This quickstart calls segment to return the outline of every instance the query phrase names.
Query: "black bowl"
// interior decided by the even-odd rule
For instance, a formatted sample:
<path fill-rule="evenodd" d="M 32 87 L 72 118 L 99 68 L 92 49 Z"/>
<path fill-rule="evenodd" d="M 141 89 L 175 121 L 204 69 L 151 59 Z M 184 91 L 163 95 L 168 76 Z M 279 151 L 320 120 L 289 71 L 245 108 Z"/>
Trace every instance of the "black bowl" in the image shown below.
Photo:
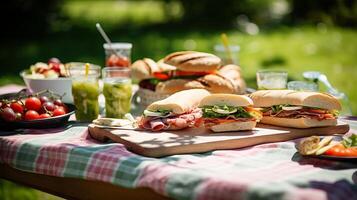
<path fill-rule="evenodd" d="M 2 120 L 0 122 L 0 130 L 22 129 L 40 129 L 53 128 L 63 126 L 67 123 L 69 118 L 75 111 L 75 106 L 72 104 L 64 104 L 66 105 L 68 109 L 68 113 L 64 114 L 64 115 L 47 118 L 43 119 L 32 120 L 24 121 L 26 120 L 10 122 L 6 122 Z"/>
<path fill-rule="evenodd" d="M 68 122 L 69 118 L 75 111 L 75 107 L 73 104 L 69 104 L 65 103 L 68 109 L 68 113 L 64 114 L 64 115 L 47 118 L 43 119 L 31 120 L 27 121 L 23 120 L 21 121 L 7 122 L 5 121 L 0 118 L 0 130 L 4 130 L 25 129 L 40 129 L 53 128 L 63 126 Z M 8 93 L 10 94 L 0 95 L 0 99 L 7 99 L 12 97 L 16 95 L 18 93 Z"/>

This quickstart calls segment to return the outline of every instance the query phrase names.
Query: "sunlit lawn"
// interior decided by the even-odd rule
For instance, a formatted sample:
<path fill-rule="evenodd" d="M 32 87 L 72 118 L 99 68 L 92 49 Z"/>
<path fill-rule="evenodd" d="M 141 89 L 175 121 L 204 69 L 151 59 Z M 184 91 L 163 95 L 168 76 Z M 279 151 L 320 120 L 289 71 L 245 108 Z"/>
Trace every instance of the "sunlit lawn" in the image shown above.
<path fill-rule="evenodd" d="M 94 23 L 98 21 L 108 30 L 113 41 L 126 41 L 134 43 L 133 60 L 144 57 L 148 57 L 158 60 L 170 52 L 180 50 L 195 50 L 213 52 L 213 46 L 220 42 L 220 34 L 226 31 L 232 44 L 240 45 L 241 50 L 239 54 L 241 67 L 250 87 L 255 87 L 255 74 L 258 69 L 267 68 L 282 68 L 288 70 L 290 79 L 302 80 L 302 72 L 308 70 L 316 70 L 326 73 L 332 84 L 342 91 L 346 92 L 350 98 L 354 114 L 357 115 L 357 92 L 355 88 L 357 73 L 357 30 L 344 29 L 333 27 L 320 26 L 282 27 L 276 29 L 262 30 L 259 34 L 254 36 L 243 33 L 237 29 L 223 30 L 176 29 L 162 28 L 156 30 L 152 28 L 141 29 L 140 25 L 155 23 L 162 23 L 166 21 L 161 2 L 129 2 L 120 3 L 108 1 L 100 2 L 79 1 L 66 3 L 63 12 L 70 19 L 65 23 L 63 22 L 55 25 L 57 32 L 40 39 L 29 41 L 23 38 L 3 44 L 0 53 L 3 67 L 6 71 L 0 74 L 0 85 L 11 83 L 23 83 L 17 74 L 20 70 L 26 68 L 31 64 L 40 61 L 44 61 L 53 56 L 58 57 L 65 62 L 76 61 L 92 62 L 103 66 L 104 53 L 101 45 L 103 41 L 95 29 Z M 36 199 L 41 198 L 32 190 L 27 191 L 24 187 L 18 188 L 6 182 L 1 185 L 2 191 L 6 191 L 4 199 L 16 199 L 10 197 L 23 190 L 26 197 L 20 199 Z M 179 17 L 181 11 L 177 5 L 171 5 L 174 12 L 174 17 Z"/>

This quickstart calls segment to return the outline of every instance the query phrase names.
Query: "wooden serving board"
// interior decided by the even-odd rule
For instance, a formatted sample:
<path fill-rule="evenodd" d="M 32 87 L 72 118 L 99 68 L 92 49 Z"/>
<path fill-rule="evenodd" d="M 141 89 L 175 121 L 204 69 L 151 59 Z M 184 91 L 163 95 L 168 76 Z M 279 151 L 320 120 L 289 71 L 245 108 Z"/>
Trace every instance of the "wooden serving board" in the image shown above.
<path fill-rule="evenodd" d="M 302 129 L 279 127 L 269 125 L 259 124 L 257 126 L 254 130 L 250 131 L 215 133 L 203 128 L 194 128 L 176 131 L 153 132 L 129 129 L 108 129 L 97 127 L 91 123 L 88 128 L 90 135 L 95 139 L 104 142 L 109 139 L 115 142 L 121 143 L 125 145 L 127 149 L 138 154 L 150 157 L 159 157 L 178 154 L 207 152 L 213 150 L 232 149 L 246 147 L 264 143 L 279 142 L 315 135 L 324 135 L 343 134 L 349 131 L 349 125 L 340 121 L 337 126 Z"/>

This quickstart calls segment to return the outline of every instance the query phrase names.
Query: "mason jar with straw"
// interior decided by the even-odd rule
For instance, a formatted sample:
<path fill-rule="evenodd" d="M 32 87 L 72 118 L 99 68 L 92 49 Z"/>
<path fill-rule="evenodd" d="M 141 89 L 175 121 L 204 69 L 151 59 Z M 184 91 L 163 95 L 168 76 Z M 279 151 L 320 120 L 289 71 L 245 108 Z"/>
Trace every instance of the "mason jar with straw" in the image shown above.
<path fill-rule="evenodd" d="M 100 93 L 99 85 L 98 80 L 100 76 L 100 67 L 98 66 L 87 63 L 84 65 L 77 65 L 69 67 L 69 73 L 72 80 L 72 93 L 74 101 L 76 108 L 75 114 L 78 121 L 89 122 L 97 118 L 99 114 L 99 106 L 98 97 Z"/>

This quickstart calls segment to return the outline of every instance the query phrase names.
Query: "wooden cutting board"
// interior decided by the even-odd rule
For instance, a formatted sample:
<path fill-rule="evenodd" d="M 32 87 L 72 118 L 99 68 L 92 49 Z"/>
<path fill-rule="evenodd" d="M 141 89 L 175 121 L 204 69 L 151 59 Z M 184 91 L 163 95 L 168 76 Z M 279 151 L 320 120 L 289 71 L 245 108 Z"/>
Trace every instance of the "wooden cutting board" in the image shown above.
<path fill-rule="evenodd" d="M 98 127 L 92 124 L 88 127 L 90 135 L 95 139 L 104 142 L 109 139 L 115 142 L 121 143 L 125 145 L 127 149 L 135 153 L 149 157 L 159 157 L 178 154 L 193 153 L 200 153 L 214 150 L 231 149 L 246 147 L 264 143 L 279 142 L 315 135 L 324 135 L 343 134 L 349 131 L 349 125 L 340 121 L 337 126 L 302 129 L 278 127 L 269 125 L 260 124 L 252 131 L 231 132 L 219 133 L 213 133 L 206 129 L 202 128 L 194 128 L 176 131 L 154 132 L 144 131 L 129 129 L 106 129 Z"/>

